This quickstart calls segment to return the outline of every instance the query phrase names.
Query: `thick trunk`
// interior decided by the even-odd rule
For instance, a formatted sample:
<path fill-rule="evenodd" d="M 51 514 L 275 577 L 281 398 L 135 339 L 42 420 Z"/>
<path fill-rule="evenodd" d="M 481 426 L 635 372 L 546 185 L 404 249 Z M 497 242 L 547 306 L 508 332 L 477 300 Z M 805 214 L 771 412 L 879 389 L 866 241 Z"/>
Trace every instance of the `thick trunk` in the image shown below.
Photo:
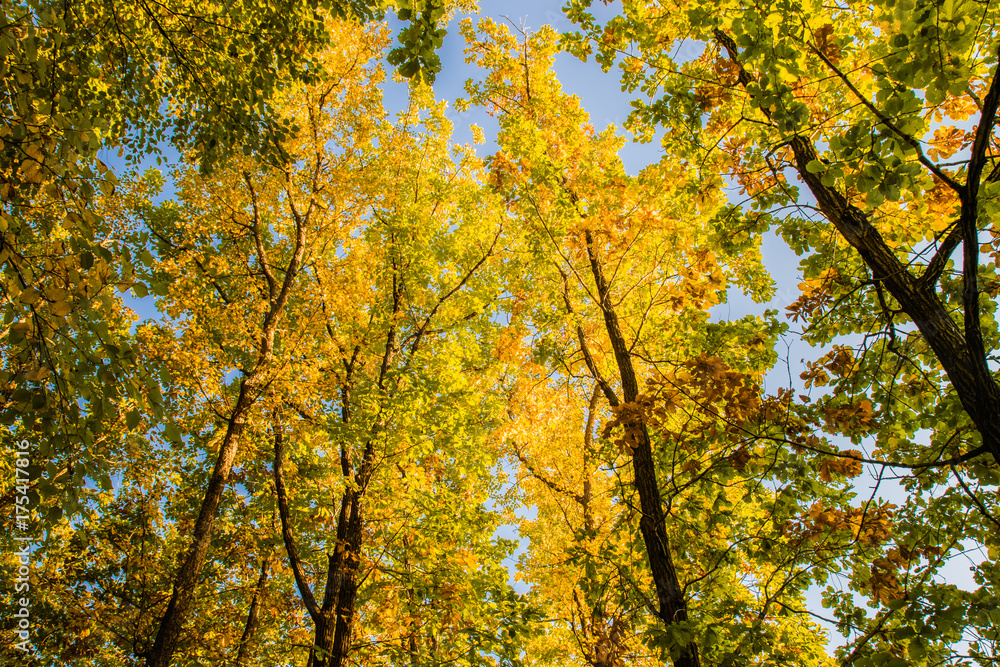
<path fill-rule="evenodd" d="M 332 615 L 322 615 L 315 623 L 314 646 L 311 652 L 307 663 L 308 667 L 321 667 L 330 664 L 330 659 L 332 655 L 336 623 Z"/>
<path fill-rule="evenodd" d="M 358 559 L 355 551 L 345 562 L 346 569 L 336 612 L 336 631 L 332 648 L 331 667 L 341 667 L 347 664 L 347 660 L 350 653 L 355 615 L 355 605 L 358 589 Z M 360 539 L 357 547 L 360 548 Z"/>
<path fill-rule="evenodd" d="M 343 494 L 338 519 L 336 545 L 333 554 L 329 555 L 326 581 L 322 606 L 317 605 L 304 576 L 292 533 L 289 527 L 286 494 L 281 476 L 280 458 L 276 456 L 276 481 L 281 480 L 280 485 L 276 485 L 279 497 L 279 510 L 283 519 L 286 546 L 302 597 L 315 623 L 314 647 L 308 661 L 309 667 L 341 667 L 346 664 L 350 653 L 358 588 L 358 573 L 363 532 L 362 501 L 364 485 L 359 489 L 348 488 Z M 371 471 L 370 460 L 374 452 L 370 445 L 366 450 L 361 479 L 365 480 Z"/>
<path fill-rule="evenodd" d="M 326 587 L 322 606 L 313 615 L 315 625 L 314 646 L 308 662 L 309 667 L 341 667 L 346 664 L 350 653 L 354 619 L 354 608 L 358 588 L 357 577 L 362 530 L 361 505 L 360 498 L 356 492 L 350 489 L 344 492 L 339 516 L 337 541 L 334 554 L 329 556 Z"/>
<path fill-rule="evenodd" d="M 984 355 L 973 351 L 962 329 L 953 319 L 936 293 L 936 284 L 915 278 L 890 249 L 864 213 L 833 188 L 823 185 L 819 174 L 810 173 L 806 166 L 817 157 L 813 145 L 806 138 L 797 135 L 791 142 L 798 171 L 813 193 L 822 211 L 845 239 L 857 250 L 875 278 L 883 284 L 917 326 L 946 372 L 962 405 L 981 435 L 984 449 L 1000 464 L 1000 391 L 987 365 Z M 978 327 L 970 323 L 965 326 L 970 331 Z"/>
<path fill-rule="evenodd" d="M 334 553 L 328 556 L 327 576 L 322 604 L 318 604 L 305 578 L 291 529 L 282 471 L 283 449 L 280 422 L 275 421 L 276 445 L 274 477 L 286 548 L 301 595 L 314 621 L 316 629 L 314 643 L 308 662 L 309 667 L 341 667 L 346 664 L 350 653 L 358 585 L 358 572 L 363 533 L 362 500 L 375 469 L 374 439 L 380 427 L 374 426 L 363 453 L 360 468 L 355 472 L 348 447 L 342 445 L 340 461 L 343 475 L 354 483 L 343 492 L 337 523 L 337 534 Z M 384 389 L 384 383 L 395 349 L 395 324 L 388 328 L 386 343 L 378 378 L 379 389 Z M 350 421 L 349 388 L 357 354 L 356 350 L 351 361 L 346 365 L 348 372 L 342 395 L 345 401 L 341 414 L 345 423 Z M 393 317 L 401 308 L 402 287 L 394 274 L 393 283 Z"/>
<path fill-rule="evenodd" d="M 322 647 L 330 652 L 327 662 L 318 663 L 317 667 L 341 667 L 346 664 L 350 653 L 355 614 L 355 605 L 358 588 L 358 570 L 360 563 L 360 553 L 362 538 L 362 507 L 360 494 L 350 490 L 352 510 L 342 535 L 338 525 L 338 547 L 340 558 L 331 561 L 331 567 L 336 569 L 336 596 L 330 596 L 331 608 L 335 622 L 335 631 L 329 644 Z"/>
<path fill-rule="evenodd" d="M 168 667 L 177 644 L 211 542 L 212 532 L 220 503 L 228 481 L 244 427 L 246 415 L 253 401 L 247 386 L 249 381 L 243 381 L 236 405 L 231 415 L 215 466 L 213 470 L 193 532 L 193 540 L 186 557 L 175 577 L 171 598 L 162 620 L 150 655 L 147 662 L 149 667 Z"/>
<path fill-rule="evenodd" d="M 644 424 L 627 424 L 626 428 L 636 428 L 638 435 L 632 458 L 635 487 L 640 499 L 640 528 L 645 544 L 656 589 L 660 618 L 667 624 L 688 621 L 687 608 L 682 587 L 673 564 L 665 523 L 665 516 L 658 487 L 648 430 Z M 630 353 L 621 330 L 601 261 L 597 255 L 592 234 L 588 231 L 586 235 L 587 250 L 608 335 L 613 348 L 621 379 L 624 402 L 633 402 L 638 396 L 638 384 Z M 699 667 L 700 663 L 697 644 L 692 642 L 681 648 L 681 652 L 675 663 L 675 667 Z"/>

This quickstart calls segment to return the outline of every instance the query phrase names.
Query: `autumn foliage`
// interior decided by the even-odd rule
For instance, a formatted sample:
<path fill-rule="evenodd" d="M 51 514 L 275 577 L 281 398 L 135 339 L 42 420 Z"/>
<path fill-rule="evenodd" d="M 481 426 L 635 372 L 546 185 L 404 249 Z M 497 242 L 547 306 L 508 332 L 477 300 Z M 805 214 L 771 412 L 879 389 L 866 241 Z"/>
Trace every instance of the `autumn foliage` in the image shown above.
<path fill-rule="evenodd" d="M 1 467 L 0 574 L 13 583 L 30 533 L 30 640 L 18 642 L 17 599 L 0 600 L 3 664 L 166 665 L 771 666 L 995 665 L 1000 641 L 1000 398 L 996 312 L 999 276 L 996 7 L 959 0 L 858 3 L 625 2 L 600 8 L 570 0 L 566 33 L 466 16 L 454 30 L 475 73 L 462 100 L 438 100 L 431 86 L 447 21 L 475 8 L 466 2 L 387 2 L 405 22 L 393 51 L 381 3 L 100 3 L 4 3 L 0 37 L 0 123 Z M 581 99 L 564 91 L 554 70 L 567 53 L 617 71 L 630 115 L 623 127 L 596 127 Z M 488 152 L 454 141 L 452 106 L 495 122 Z M 662 158 L 632 174 L 621 159 L 629 140 L 661 139 Z M 390 115 L 382 93 L 387 76 L 410 77 L 407 108 Z M 775 267 L 762 248 L 782 241 L 799 265 Z M 135 166 L 155 156 L 177 155 L 163 171 Z"/>

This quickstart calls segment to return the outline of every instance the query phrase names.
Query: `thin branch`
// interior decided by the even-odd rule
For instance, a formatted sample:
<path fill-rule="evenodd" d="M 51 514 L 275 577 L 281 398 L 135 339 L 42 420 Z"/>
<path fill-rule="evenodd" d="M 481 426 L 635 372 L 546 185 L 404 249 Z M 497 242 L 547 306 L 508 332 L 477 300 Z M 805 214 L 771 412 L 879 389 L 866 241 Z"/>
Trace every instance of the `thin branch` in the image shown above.
<path fill-rule="evenodd" d="M 576 331 L 587 368 L 605 395 L 611 407 L 616 407 L 620 405 L 620 401 L 611 386 L 599 370 L 588 346 L 582 325 L 577 324 Z M 576 314 L 569 299 L 568 276 L 557 264 L 557 269 L 561 275 L 563 286 L 563 299 L 568 313 L 572 315 Z"/>
<path fill-rule="evenodd" d="M 417 351 L 419 344 L 431 321 L 441 306 L 451 297 L 463 288 L 468 281 L 493 253 L 497 243 L 502 233 L 503 225 L 501 224 L 489 248 L 484 254 L 476 263 L 451 290 L 441 297 L 427 316 L 421 326 L 416 335 L 410 350 L 411 357 Z"/>
<path fill-rule="evenodd" d="M 380 390 L 384 390 L 384 383 L 392 358 L 395 354 L 397 318 L 401 310 L 402 298 L 402 288 L 400 276 L 393 257 L 392 295 L 393 305 L 389 327 L 386 336 L 386 344 L 380 367 L 377 384 Z"/>
<path fill-rule="evenodd" d="M 963 490 L 974 503 L 982 515 L 999 528 L 1000 528 L 1000 520 L 991 514 L 981 501 L 968 487 L 957 470 L 952 464 L 951 469 Z"/>
<path fill-rule="evenodd" d="M 275 454 L 273 464 L 273 476 L 278 508 L 281 521 L 282 535 L 291 568 L 303 601 L 315 623 L 320 621 L 321 611 L 317 603 L 312 590 L 307 581 L 290 523 L 287 493 L 283 476 L 284 440 L 280 422 L 276 417 L 273 422 Z"/>
<path fill-rule="evenodd" d="M 263 246 L 260 227 L 260 219 L 258 203 L 258 199 L 248 172 L 245 169 L 242 174 L 249 190 L 254 214 L 251 229 L 258 255 L 261 268 L 267 280 L 270 300 L 273 302 L 277 292 L 277 282 L 268 264 Z"/>
<path fill-rule="evenodd" d="M 958 193 L 962 191 L 962 186 L 949 176 L 925 155 L 920 144 L 915 138 L 899 129 L 894 122 L 873 104 L 859 91 L 845 74 L 819 49 L 814 44 L 809 44 L 810 50 L 821 58 L 824 62 L 845 84 L 863 105 L 878 118 L 880 122 L 898 136 L 916 152 L 918 159 L 924 166 Z"/>
<path fill-rule="evenodd" d="M 584 500 L 582 496 L 565 487 L 543 474 L 535 467 L 530 462 L 522 452 L 520 448 L 516 442 L 510 441 L 516 457 L 525 467 L 530 475 L 554 492 L 558 494 L 571 498 L 578 503 L 583 504 Z"/>

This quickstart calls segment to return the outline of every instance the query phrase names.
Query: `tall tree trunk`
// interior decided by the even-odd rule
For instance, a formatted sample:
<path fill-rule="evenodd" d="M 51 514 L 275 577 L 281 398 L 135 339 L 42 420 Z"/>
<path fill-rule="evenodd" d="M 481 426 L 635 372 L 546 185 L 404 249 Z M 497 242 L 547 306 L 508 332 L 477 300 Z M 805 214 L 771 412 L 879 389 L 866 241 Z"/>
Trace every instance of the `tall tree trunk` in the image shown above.
<path fill-rule="evenodd" d="M 686 600 L 673 563 L 665 523 L 665 518 L 658 486 L 648 431 L 644 423 L 625 425 L 638 434 L 632 458 L 635 487 L 640 499 L 640 528 L 645 544 L 656 589 L 660 617 L 665 624 L 688 621 Z M 634 402 L 638 396 L 638 383 L 628 346 L 622 334 L 618 318 L 611 299 L 610 290 L 601 261 L 597 254 L 592 233 L 588 230 L 585 234 L 587 250 L 607 333 L 614 351 L 621 381 L 624 402 Z M 699 667 L 700 663 L 697 644 L 693 641 L 681 647 L 680 655 L 675 661 L 675 667 Z"/>
<path fill-rule="evenodd" d="M 358 572 L 363 530 L 361 494 L 349 488 L 342 498 L 335 552 L 328 557 L 327 579 L 322 606 L 316 607 L 314 602 L 310 612 L 315 622 L 314 645 L 309 660 L 310 667 L 343 667 L 349 657 L 353 632 L 355 605 L 358 588 Z"/>
<path fill-rule="evenodd" d="M 160 624 L 153 648 L 147 659 L 148 667 L 168 667 L 177 645 L 210 544 L 215 521 L 244 429 L 246 416 L 253 402 L 252 390 L 248 390 L 249 378 L 241 383 L 238 399 L 227 425 L 227 429 L 203 501 L 193 532 L 193 539 L 186 556 L 174 579 L 171 598 Z"/>
<path fill-rule="evenodd" d="M 329 667 L 343 667 L 346 663 L 350 652 L 355 616 L 355 605 L 358 589 L 358 573 L 362 540 L 361 498 L 359 494 L 352 492 L 353 510 L 343 544 L 343 558 L 339 565 L 341 569 L 340 578 L 340 588 L 335 608 L 336 630 L 331 648 Z"/>
<path fill-rule="evenodd" d="M 358 588 L 357 578 L 363 534 L 362 495 L 374 469 L 374 445 L 370 441 L 365 451 L 361 470 L 357 474 L 358 488 L 347 488 L 342 495 L 337 526 L 337 535 L 333 554 L 328 555 L 327 575 L 322 603 L 318 603 L 306 578 L 291 526 L 287 494 L 283 474 L 284 440 L 279 420 L 274 420 L 275 444 L 274 477 L 278 508 L 282 526 L 282 534 L 291 567 L 303 601 L 315 625 L 314 642 L 308 661 L 309 667 L 340 667 L 346 663 L 350 651 L 354 620 L 354 609 Z"/>
<path fill-rule="evenodd" d="M 292 211 L 296 226 L 296 233 L 294 249 L 282 282 L 277 281 L 264 254 L 256 211 L 256 196 L 246 175 L 255 211 L 253 230 L 256 238 L 260 264 L 267 280 L 269 299 L 269 309 L 264 319 L 256 364 L 241 381 L 238 397 L 231 413 L 216 463 L 209 481 L 194 529 L 192 543 L 182 564 L 175 576 L 171 598 L 160 624 L 153 647 L 147 658 L 147 667 L 168 667 L 176 648 L 211 541 L 215 520 L 232 468 L 250 409 L 265 385 L 273 356 L 275 332 L 282 313 L 288 301 L 305 249 L 306 231 L 313 208 L 312 202 L 305 216 L 300 216 L 293 206 Z M 289 205 L 293 201 L 289 192 Z"/>

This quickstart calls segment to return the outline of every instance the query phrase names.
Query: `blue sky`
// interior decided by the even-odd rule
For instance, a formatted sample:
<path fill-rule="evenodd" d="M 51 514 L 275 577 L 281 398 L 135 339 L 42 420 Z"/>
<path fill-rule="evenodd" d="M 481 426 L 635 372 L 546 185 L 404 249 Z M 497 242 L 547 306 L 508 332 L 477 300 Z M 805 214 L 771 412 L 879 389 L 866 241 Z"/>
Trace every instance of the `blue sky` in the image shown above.
<path fill-rule="evenodd" d="M 605 74 L 593 60 L 585 63 L 568 54 L 561 54 L 557 57 L 555 70 L 565 91 L 579 96 L 591 116 L 591 121 L 598 130 L 612 123 L 621 128 L 629 111 L 630 96 L 621 92 L 617 69 Z M 563 3 L 551 0 L 536 2 L 520 0 L 515 1 L 481 0 L 479 15 L 532 31 L 549 24 L 558 31 L 571 31 L 574 25 L 567 20 L 561 9 Z M 459 16 L 450 22 L 448 34 L 439 52 L 443 67 L 433 87 L 438 98 L 452 102 L 457 98 L 466 96 L 464 88 L 467 79 L 480 77 L 482 70 L 465 63 L 464 41 L 457 28 Z M 468 129 L 469 124 L 475 123 L 484 129 L 488 142 L 480 151 L 488 154 L 496 147 L 491 138 L 496 134 L 496 122 L 480 111 L 473 108 L 462 114 L 452 109 L 449 117 L 455 124 L 455 138 L 458 143 L 472 142 L 472 136 Z M 628 172 L 634 174 L 647 165 L 657 161 L 661 153 L 659 145 L 654 142 L 647 144 L 629 144 L 621 154 Z M 392 111 L 402 110 L 406 103 L 406 85 L 390 83 L 385 87 L 387 108 Z M 613 16 L 613 12 L 600 3 L 594 9 L 595 16 Z M 395 30 L 401 24 L 391 20 L 390 24 Z"/>

